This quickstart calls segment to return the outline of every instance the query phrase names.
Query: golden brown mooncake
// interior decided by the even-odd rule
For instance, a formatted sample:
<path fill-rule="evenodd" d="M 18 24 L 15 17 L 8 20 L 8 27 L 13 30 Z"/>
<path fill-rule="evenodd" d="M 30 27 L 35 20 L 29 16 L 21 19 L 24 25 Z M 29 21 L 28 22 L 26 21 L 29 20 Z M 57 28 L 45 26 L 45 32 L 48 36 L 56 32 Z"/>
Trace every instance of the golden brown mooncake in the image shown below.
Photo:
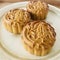
<path fill-rule="evenodd" d="M 42 20 L 46 18 L 48 11 L 48 4 L 44 2 L 38 1 L 30 1 L 27 5 L 27 11 L 30 12 L 32 19 L 37 20 L 35 19 L 39 20 Z"/>
<path fill-rule="evenodd" d="M 54 43 L 56 39 L 56 34 L 54 28 L 49 24 L 43 21 L 32 21 L 34 22 L 30 22 L 23 28 L 22 35 L 22 39 L 24 40 L 22 40 L 26 50 L 30 52 L 32 54 L 39 56 L 43 56 L 49 53 L 54 44 Z"/>
<path fill-rule="evenodd" d="M 4 15 L 3 19 L 3 23 L 6 29 L 10 32 L 15 33 L 13 34 L 17 34 L 21 33 L 21 32 L 23 28 L 26 24 L 26 23 L 30 21 L 30 14 L 26 11 L 22 9 L 14 9 L 9 11 Z"/>

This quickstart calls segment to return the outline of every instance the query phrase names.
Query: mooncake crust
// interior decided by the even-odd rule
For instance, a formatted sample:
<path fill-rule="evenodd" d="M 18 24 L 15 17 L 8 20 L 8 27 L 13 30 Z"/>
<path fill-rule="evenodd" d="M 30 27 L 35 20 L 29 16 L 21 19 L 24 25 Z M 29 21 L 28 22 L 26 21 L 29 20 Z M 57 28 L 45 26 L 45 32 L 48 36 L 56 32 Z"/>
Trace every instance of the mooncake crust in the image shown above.
<path fill-rule="evenodd" d="M 24 28 L 22 32 L 22 40 L 24 44 L 26 50 L 30 52 L 32 54 L 39 56 L 43 56 L 48 54 L 53 46 L 56 39 L 56 34 L 54 28 L 49 24 L 43 21 L 35 21 L 33 22 L 29 22 Z"/>
<path fill-rule="evenodd" d="M 47 3 L 40 1 L 30 1 L 27 5 L 27 11 L 30 12 L 32 19 L 36 20 L 34 19 L 39 20 L 44 20 L 47 16 L 47 14 L 49 9 L 47 8 L 49 8 Z"/>
<path fill-rule="evenodd" d="M 28 12 L 22 9 L 13 9 L 9 11 L 4 15 L 3 20 L 3 24 L 8 31 L 13 33 L 16 34 L 20 34 L 24 26 L 31 20 L 30 15 Z"/>

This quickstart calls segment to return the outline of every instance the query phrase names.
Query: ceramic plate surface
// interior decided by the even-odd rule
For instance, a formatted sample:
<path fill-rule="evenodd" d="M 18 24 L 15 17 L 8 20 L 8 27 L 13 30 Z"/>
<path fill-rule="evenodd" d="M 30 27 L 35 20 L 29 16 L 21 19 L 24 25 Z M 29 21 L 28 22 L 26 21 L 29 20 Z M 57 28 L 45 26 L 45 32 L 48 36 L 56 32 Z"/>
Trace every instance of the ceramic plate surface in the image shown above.
<path fill-rule="evenodd" d="M 18 8 L 26 9 L 26 6 L 28 2 L 17 2 L 19 3 L 15 3 L 7 6 L 0 9 L 0 42 L 1 46 L 4 50 L 4 51 L 15 58 L 22 59 L 28 59 L 26 60 L 31 59 L 33 60 L 34 59 L 38 60 L 36 59 L 41 59 L 45 60 L 46 59 L 50 59 L 57 56 L 60 52 L 60 9 L 57 8 L 51 5 L 49 5 L 49 11 L 47 16 L 46 21 L 47 22 L 52 25 L 55 29 L 56 33 L 56 40 L 54 45 L 51 51 L 48 55 L 44 56 L 40 57 L 42 56 L 36 56 L 31 54 L 24 49 L 21 39 L 21 36 L 19 35 L 15 35 L 7 31 L 2 24 L 2 18 L 4 14 L 5 13 L 11 9 Z"/>

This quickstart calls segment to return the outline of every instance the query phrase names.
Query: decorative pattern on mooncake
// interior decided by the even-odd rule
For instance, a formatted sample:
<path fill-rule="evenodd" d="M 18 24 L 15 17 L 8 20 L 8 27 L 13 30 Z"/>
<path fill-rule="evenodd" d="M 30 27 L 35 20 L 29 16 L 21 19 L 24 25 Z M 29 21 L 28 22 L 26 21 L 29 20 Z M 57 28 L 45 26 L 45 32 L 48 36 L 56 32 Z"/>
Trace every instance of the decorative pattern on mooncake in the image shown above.
<path fill-rule="evenodd" d="M 30 22 L 23 28 L 22 35 L 22 39 L 24 40 L 22 40 L 24 44 L 26 50 L 30 52 L 32 54 L 39 56 L 43 56 L 49 53 L 54 44 L 54 43 L 56 39 L 56 34 L 54 28 L 49 24 L 43 21 L 32 21 L 34 22 Z"/>
<path fill-rule="evenodd" d="M 39 20 L 43 20 L 47 17 L 48 9 L 48 4 L 44 2 L 38 1 L 30 1 L 27 5 L 27 11 L 30 12 L 32 19 L 34 19 L 35 21 L 35 19 Z"/>
<path fill-rule="evenodd" d="M 21 33 L 21 32 L 23 28 L 27 23 L 28 22 L 30 21 L 30 14 L 26 11 L 22 9 L 14 9 L 9 11 L 4 15 L 3 19 L 3 23 L 6 29 L 10 32 L 15 33 L 13 34 L 17 34 Z"/>

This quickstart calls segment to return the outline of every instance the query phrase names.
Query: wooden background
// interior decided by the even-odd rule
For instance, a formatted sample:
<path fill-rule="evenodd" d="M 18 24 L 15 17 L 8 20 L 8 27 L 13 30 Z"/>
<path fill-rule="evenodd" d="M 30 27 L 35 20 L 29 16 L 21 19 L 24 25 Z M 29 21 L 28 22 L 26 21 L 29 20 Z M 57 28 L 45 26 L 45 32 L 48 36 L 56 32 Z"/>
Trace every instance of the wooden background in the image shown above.
<path fill-rule="evenodd" d="M 31 0 L 0 0 L 0 8 L 6 5 L 16 2 L 27 1 L 33 1 Z M 55 6 L 60 7 L 60 0 L 42 0 L 40 1 L 44 1 Z"/>
<path fill-rule="evenodd" d="M 56 6 L 60 6 L 60 0 L 42 0 L 40 1 L 44 1 L 51 4 Z M 10 3 L 15 2 L 26 1 L 32 1 L 30 0 L 0 0 L 0 3 Z"/>

